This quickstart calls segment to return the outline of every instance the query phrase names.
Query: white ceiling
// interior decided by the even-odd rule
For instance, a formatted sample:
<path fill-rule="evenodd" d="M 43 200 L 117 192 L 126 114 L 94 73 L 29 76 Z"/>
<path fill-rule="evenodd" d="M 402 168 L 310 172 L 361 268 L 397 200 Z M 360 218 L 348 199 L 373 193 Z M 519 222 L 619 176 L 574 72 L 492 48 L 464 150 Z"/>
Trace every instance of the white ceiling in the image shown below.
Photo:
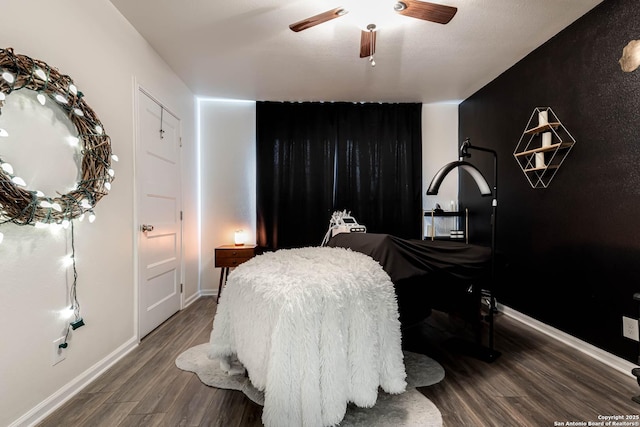
<path fill-rule="evenodd" d="M 370 0 L 364 11 L 358 12 L 356 3 L 368 0 L 260 0 L 110 0 L 197 96 L 249 100 L 298 101 L 423 102 L 458 102 L 465 99 L 603 0 L 432 0 L 432 2 L 458 7 L 457 13 L 449 23 L 444 25 L 399 15 L 393 11 L 394 0 Z M 377 21 L 376 67 L 372 67 L 367 59 L 359 58 L 360 30 L 355 21 L 359 18 Z M 336 7 L 344 7 L 350 10 L 349 14 L 297 33 L 288 29 L 290 24 Z M 389 24 L 379 18 L 364 17 L 374 4 L 388 5 Z"/>

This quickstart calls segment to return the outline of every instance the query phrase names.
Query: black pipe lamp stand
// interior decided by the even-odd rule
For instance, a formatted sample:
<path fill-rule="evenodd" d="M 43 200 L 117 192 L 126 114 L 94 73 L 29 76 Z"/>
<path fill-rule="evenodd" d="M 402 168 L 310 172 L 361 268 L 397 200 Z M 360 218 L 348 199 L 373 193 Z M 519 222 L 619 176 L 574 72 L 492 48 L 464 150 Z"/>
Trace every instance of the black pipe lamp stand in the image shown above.
<path fill-rule="evenodd" d="M 494 313 L 497 311 L 493 288 L 496 279 L 495 262 L 496 219 L 497 215 L 497 154 L 495 150 L 471 145 L 468 137 L 461 146 L 459 160 L 445 165 L 438 171 L 432 180 L 426 193 L 428 195 L 436 195 L 443 180 L 453 170 L 459 168 L 469 173 L 477 185 L 482 196 L 489 196 L 493 195 L 492 204 L 491 227 L 491 248 L 490 252 L 491 272 L 491 285 L 488 291 L 489 303 L 489 312 L 486 318 L 489 326 L 488 337 L 488 347 L 483 346 L 479 336 L 477 343 L 459 342 L 455 344 L 457 348 L 479 359 L 490 363 L 497 359 L 502 353 L 494 349 Z M 471 149 L 490 153 L 494 156 L 493 174 L 493 191 L 481 172 L 472 164 L 463 159 L 472 156 L 467 152 Z"/>

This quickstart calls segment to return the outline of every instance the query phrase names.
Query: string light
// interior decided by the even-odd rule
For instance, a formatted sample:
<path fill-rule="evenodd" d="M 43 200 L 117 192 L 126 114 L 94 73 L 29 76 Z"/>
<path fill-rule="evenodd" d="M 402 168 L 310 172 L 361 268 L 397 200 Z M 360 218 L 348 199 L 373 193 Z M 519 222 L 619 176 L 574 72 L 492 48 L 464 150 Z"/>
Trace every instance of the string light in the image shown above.
<path fill-rule="evenodd" d="M 46 97 L 42 92 L 38 92 L 37 96 L 36 97 L 39 103 L 43 106 L 46 104 Z"/>
<path fill-rule="evenodd" d="M 60 317 L 62 320 L 66 320 L 71 319 L 74 313 L 74 308 L 71 306 L 64 309 L 60 310 Z M 63 261 L 65 263 L 64 267 L 68 267 L 72 265 L 73 261 L 70 255 Z"/>
<path fill-rule="evenodd" d="M 45 72 L 40 68 L 36 68 L 35 72 L 34 73 L 37 77 L 44 81 L 47 81 L 48 79 L 48 78 Z"/>
<path fill-rule="evenodd" d="M 8 163 L 2 163 L 1 165 L 0 163 L 0 168 L 10 175 L 12 175 L 14 171 L 12 165 Z"/>
<path fill-rule="evenodd" d="M 96 115 L 84 100 L 83 96 L 69 76 L 62 74 L 55 68 L 28 56 L 15 54 L 11 48 L 4 49 L 0 48 L 0 107 L 3 107 L 8 94 L 23 89 L 34 90 L 37 101 L 44 106 L 48 98 L 52 99 L 57 108 L 61 108 L 77 130 L 77 136 L 70 136 L 66 142 L 75 147 L 82 146 L 82 160 L 79 164 L 80 178 L 75 187 L 66 194 L 60 194 L 55 197 L 46 197 L 43 192 L 27 189 L 27 183 L 20 177 L 15 175 L 13 165 L 0 159 L 0 195 L 4 203 L 0 208 L 0 225 L 9 222 L 19 225 L 28 225 L 55 230 L 72 227 L 73 218 L 83 218 L 86 211 L 90 216 L 90 222 L 96 221 L 93 210 L 96 204 L 111 188 L 115 173 L 110 163 L 119 160 L 111 151 L 110 139 Z M 7 138 L 12 131 L 0 128 L 0 137 Z"/>
<path fill-rule="evenodd" d="M 81 316 L 80 309 L 80 305 L 77 296 L 77 280 L 78 276 L 76 266 L 74 232 L 73 222 L 71 222 L 71 246 L 72 250 L 70 255 L 67 256 L 70 260 L 73 274 L 73 281 L 71 286 L 69 295 L 71 302 L 71 307 L 61 312 L 65 313 L 65 319 L 69 319 L 74 318 L 69 323 L 63 342 L 58 346 L 61 348 L 67 348 L 68 344 L 67 342 L 71 331 L 85 325 L 84 321 Z"/>
<path fill-rule="evenodd" d="M 58 212 L 62 212 L 62 208 L 60 204 L 56 202 L 52 203 L 46 200 L 41 200 L 43 201 L 40 201 L 39 205 L 44 208 L 49 208 L 54 210 Z"/>
<path fill-rule="evenodd" d="M 11 178 L 11 181 L 15 184 L 19 186 L 26 187 L 27 185 L 25 181 L 20 177 L 16 176 L 15 176 Z"/>
<path fill-rule="evenodd" d="M 4 106 L 7 94 L 20 89 L 27 89 L 35 92 L 37 101 L 44 107 L 48 96 L 57 102 L 57 106 L 63 110 L 76 129 L 78 136 L 70 137 L 68 143 L 77 148 L 82 137 L 83 152 L 81 178 L 73 190 L 58 197 L 48 198 L 40 191 L 27 190 L 25 181 L 14 173 L 13 165 L 0 160 L 0 197 L 4 203 L 0 207 L 0 224 L 11 222 L 18 225 L 31 225 L 39 229 L 49 229 L 52 233 L 71 227 L 71 253 L 63 262 L 67 269 L 70 265 L 73 270 L 73 282 L 69 290 L 70 307 L 59 313 L 69 322 L 63 342 L 59 344 L 59 348 L 67 348 L 70 332 L 86 324 L 80 314 L 80 306 L 77 296 L 77 278 L 73 218 L 83 219 L 87 210 L 89 214 L 89 222 L 94 222 L 96 218 L 93 208 L 105 193 L 104 188 L 110 189 L 115 172 L 110 166 L 112 160 L 117 161 L 117 157 L 112 156 L 110 138 L 104 132 L 102 125 L 91 108 L 82 99 L 83 95 L 77 88 L 68 76 L 61 74 L 54 68 L 24 55 L 15 55 L 12 48 L 0 49 L 0 107 Z M 0 129 L 0 137 L 6 138 L 10 135 L 6 129 Z M 5 237 L 0 231 L 0 244 Z"/>
<path fill-rule="evenodd" d="M 15 82 L 15 78 L 14 75 L 7 71 L 4 71 L 1 75 L 2 77 L 7 83 L 12 84 Z"/>

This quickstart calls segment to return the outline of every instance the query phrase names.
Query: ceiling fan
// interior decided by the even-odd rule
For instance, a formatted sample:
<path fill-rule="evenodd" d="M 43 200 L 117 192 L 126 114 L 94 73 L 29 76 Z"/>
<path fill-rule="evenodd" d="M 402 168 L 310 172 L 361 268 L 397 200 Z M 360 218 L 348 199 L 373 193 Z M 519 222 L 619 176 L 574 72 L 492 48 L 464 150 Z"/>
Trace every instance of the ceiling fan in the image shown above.
<path fill-rule="evenodd" d="M 446 24 L 453 18 L 457 11 L 456 7 L 449 6 L 416 0 L 399 0 L 393 6 L 393 10 L 397 13 L 402 15 L 437 23 Z M 290 29 L 295 32 L 302 31 L 317 25 L 345 15 L 349 12 L 344 7 L 338 7 L 319 14 L 315 15 L 289 25 Z M 368 57 L 374 67 L 373 56 L 375 52 L 376 36 L 376 25 L 372 23 L 367 26 L 367 30 L 361 30 L 360 55 L 361 58 Z"/>

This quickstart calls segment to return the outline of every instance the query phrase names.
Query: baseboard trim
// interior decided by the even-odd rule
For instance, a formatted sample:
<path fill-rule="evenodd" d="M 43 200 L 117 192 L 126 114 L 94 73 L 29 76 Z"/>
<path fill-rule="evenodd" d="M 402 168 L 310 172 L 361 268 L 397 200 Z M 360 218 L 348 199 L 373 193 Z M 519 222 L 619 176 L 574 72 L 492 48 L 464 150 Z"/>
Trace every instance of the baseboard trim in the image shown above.
<path fill-rule="evenodd" d="M 58 390 L 24 415 L 8 426 L 13 427 L 34 426 L 60 407 L 117 362 L 138 346 L 138 341 L 137 337 L 132 337 L 117 349 Z"/>
<path fill-rule="evenodd" d="M 189 306 L 194 302 L 199 299 L 202 295 L 201 296 L 201 292 L 196 292 L 184 301 L 184 304 L 183 309 L 187 308 Z"/>
<path fill-rule="evenodd" d="M 60 407 L 117 362 L 138 346 L 137 337 L 133 337 L 113 352 L 57 391 L 24 415 L 8 426 L 10 427 L 34 426 Z M 497 307 L 500 312 L 509 317 L 573 348 L 630 377 L 635 378 L 630 371 L 638 366 L 626 360 L 618 357 L 557 329 L 552 327 L 504 305 L 498 304 Z M 200 291 L 194 298 L 189 298 L 188 306 L 200 297 L 215 295 L 216 291 Z"/>
<path fill-rule="evenodd" d="M 638 366 L 626 360 L 605 351 L 588 343 L 555 328 L 501 304 L 496 304 L 499 311 L 513 319 L 541 332 L 609 366 L 630 377 L 635 378 L 631 373 L 632 369 Z"/>
<path fill-rule="evenodd" d="M 120 360 L 139 345 L 139 341 L 136 337 L 132 337 L 109 355 L 91 367 L 33 408 L 28 412 L 10 424 L 8 427 L 20 427 L 33 426 L 40 422 L 73 397 L 108 369 Z M 201 290 L 185 300 L 184 309 L 201 297 L 218 295 L 216 290 Z"/>

